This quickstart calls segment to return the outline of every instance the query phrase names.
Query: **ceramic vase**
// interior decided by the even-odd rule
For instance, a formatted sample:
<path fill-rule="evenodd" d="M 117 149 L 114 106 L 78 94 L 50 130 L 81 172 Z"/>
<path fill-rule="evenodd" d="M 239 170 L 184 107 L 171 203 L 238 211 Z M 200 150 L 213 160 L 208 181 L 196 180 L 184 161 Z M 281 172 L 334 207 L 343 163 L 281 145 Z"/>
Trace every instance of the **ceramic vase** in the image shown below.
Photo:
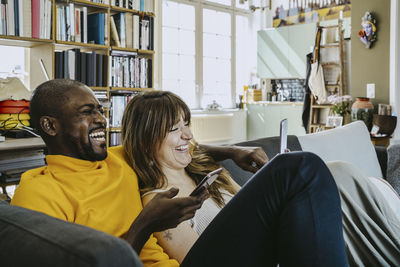
<path fill-rule="evenodd" d="M 372 127 L 372 123 L 374 107 L 372 103 L 368 100 L 370 98 L 358 97 L 354 103 L 353 102 L 351 116 L 352 121 L 361 120 L 365 123 L 369 131 L 370 131 Z"/>

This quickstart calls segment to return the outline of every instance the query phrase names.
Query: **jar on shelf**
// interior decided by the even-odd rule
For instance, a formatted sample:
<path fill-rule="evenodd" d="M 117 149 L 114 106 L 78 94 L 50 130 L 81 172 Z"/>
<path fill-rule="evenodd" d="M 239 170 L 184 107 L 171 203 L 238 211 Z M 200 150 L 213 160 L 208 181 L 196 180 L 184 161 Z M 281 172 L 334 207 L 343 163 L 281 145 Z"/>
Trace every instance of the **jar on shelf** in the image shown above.
<path fill-rule="evenodd" d="M 370 131 L 372 127 L 372 123 L 374 107 L 372 103 L 370 102 L 369 98 L 363 97 L 357 97 L 355 102 L 353 104 L 351 113 L 352 121 L 361 120 L 365 123 L 369 131 Z"/>

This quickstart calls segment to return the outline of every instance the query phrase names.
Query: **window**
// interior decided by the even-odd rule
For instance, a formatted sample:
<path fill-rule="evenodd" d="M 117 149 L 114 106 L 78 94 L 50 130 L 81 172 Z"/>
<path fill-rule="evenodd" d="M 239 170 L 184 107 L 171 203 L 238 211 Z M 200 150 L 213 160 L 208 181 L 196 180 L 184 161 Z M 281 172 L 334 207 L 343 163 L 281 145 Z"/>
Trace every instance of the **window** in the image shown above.
<path fill-rule="evenodd" d="M 240 0 L 164 0 L 161 7 L 162 24 L 161 29 L 162 35 L 161 39 L 162 45 L 161 58 L 162 68 L 159 79 L 162 89 L 174 92 L 183 98 L 186 103 L 193 109 L 204 108 L 215 100 L 219 104 L 226 108 L 234 107 L 238 99 L 237 95 L 242 92 L 243 85 L 248 82 L 252 65 L 245 53 L 256 53 L 246 48 L 246 42 L 256 42 L 249 38 L 250 24 L 250 15 L 247 4 L 240 4 Z"/>
<path fill-rule="evenodd" d="M 22 47 L 6 46 L 1 45 L 0 48 L 0 78 L 5 78 L 9 76 L 19 77 L 24 82 L 25 60 L 25 48 Z"/>

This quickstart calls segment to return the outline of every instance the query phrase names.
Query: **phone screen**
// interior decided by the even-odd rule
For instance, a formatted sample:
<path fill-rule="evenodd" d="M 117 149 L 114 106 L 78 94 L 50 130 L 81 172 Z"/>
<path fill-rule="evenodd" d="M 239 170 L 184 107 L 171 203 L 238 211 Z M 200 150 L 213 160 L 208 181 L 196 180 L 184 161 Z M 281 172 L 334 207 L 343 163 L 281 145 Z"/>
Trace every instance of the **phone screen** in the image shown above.
<path fill-rule="evenodd" d="M 204 187 L 208 188 L 217 178 L 222 171 L 224 169 L 220 168 L 219 168 L 207 174 L 203 179 L 196 187 L 190 195 L 191 196 L 197 195 L 202 187 Z"/>
<path fill-rule="evenodd" d="M 287 133 L 288 123 L 287 119 L 283 119 L 280 123 L 280 152 L 281 154 L 286 152 L 287 146 Z"/>

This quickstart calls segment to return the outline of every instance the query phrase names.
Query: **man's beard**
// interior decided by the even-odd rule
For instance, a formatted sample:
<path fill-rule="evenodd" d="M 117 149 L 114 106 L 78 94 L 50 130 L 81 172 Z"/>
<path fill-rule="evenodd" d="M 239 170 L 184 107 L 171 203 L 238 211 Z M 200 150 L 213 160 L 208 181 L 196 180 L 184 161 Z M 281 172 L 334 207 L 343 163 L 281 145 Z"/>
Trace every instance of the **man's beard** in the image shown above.
<path fill-rule="evenodd" d="M 93 148 L 93 145 L 91 144 L 90 137 L 88 137 L 88 143 L 84 143 L 84 142 L 81 138 L 77 138 L 69 135 L 68 137 L 70 145 L 76 147 L 76 152 L 78 155 L 80 159 L 91 161 L 100 161 L 104 160 L 107 156 L 107 151 L 105 147 L 105 153 L 96 153 Z M 77 146 L 77 144 L 80 144 L 80 147 Z"/>

